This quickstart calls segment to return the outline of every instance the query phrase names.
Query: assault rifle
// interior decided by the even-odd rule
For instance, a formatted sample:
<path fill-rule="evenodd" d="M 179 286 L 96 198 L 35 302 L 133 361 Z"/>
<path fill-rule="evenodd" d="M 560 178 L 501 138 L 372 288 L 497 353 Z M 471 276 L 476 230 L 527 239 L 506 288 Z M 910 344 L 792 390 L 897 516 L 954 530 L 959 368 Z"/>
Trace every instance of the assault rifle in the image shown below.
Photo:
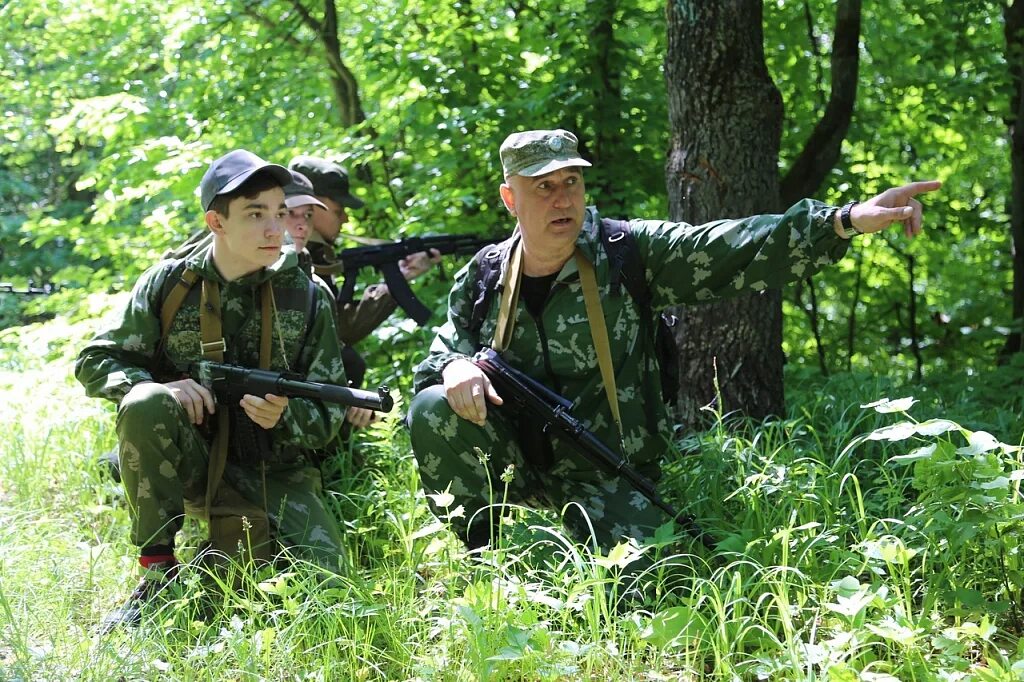
<path fill-rule="evenodd" d="M 347 406 L 362 407 L 381 412 L 389 412 L 395 404 L 385 385 L 380 386 L 376 393 L 337 385 L 306 381 L 298 374 L 246 368 L 204 360 L 190 364 L 188 372 L 192 378 L 214 393 L 222 409 L 229 409 L 231 455 L 240 460 L 265 461 L 273 450 L 273 442 L 269 431 L 260 427 L 248 417 L 237 403 L 245 393 L 262 397 L 268 393 L 285 397 L 308 397 Z"/>
<path fill-rule="evenodd" d="M 570 444 L 581 454 L 597 466 L 624 479 L 653 504 L 665 512 L 681 527 L 710 550 L 716 549 L 712 538 L 700 528 L 692 517 L 681 513 L 659 496 L 652 481 L 634 469 L 618 454 L 602 442 L 571 413 L 572 403 L 522 372 L 510 366 L 492 349 L 484 348 L 471 359 L 487 376 L 498 393 L 504 400 L 503 408 L 512 407 L 529 418 L 546 432 L 553 432 Z"/>
<path fill-rule="evenodd" d="M 191 364 L 189 371 L 191 377 L 223 400 L 232 400 L 246 394 L 262 396 L 268 393 L 284 397 L 303 397 L 317 399 L 342 405 L 367 408 L 379 412 L 391 412 L 394 402 L 386 385 L 381 385 L 376 393 L 337 385 L 307 381 L 299 374 L 247 368 L 204 360 Z"/>
<path fill-rule="evenodd" d="M 30 280 L 26 288 L 20 290 L 15 288 L 14 284 L 8 282 L 0 283 L 0 294 L 27 295 L 25 296 L 38 295 L 49 295 L 59 290 L 60 286 L 55 284 L 47 283 L 39 287 L 34 286 L 32 281 Z"/>
<path fill-rule="evenodd" d="M 318 273 L 330 275 L 343 274 L 344 280 L 337 299 L 340 304 L 350 303 L 353 299 L 357 277 L 360 270 L 367 267 L 374 267 L 382 274 L 391 294 L 402 309 L 421 326 L 432 314 L 415 296 L 399 268 L 398 261 L 412 254 L 436 250 L 442 255 L 452 254 L 457 255 L 474 254 L 483 247 L 500 242 L 505 237 L 489 238 L 471 234 L 410 237 L 389 243 L 343 249 L 337 255 L 338 261 L 334 264 L 315 267 Z"/>

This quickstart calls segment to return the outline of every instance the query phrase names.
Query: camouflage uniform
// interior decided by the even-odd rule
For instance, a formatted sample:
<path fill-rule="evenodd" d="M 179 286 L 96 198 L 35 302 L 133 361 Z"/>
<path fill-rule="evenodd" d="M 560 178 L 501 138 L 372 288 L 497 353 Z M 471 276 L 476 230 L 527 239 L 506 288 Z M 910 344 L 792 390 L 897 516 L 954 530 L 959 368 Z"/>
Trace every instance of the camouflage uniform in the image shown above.
<path fill-rule="evenodd" d="M 495 294 L 478 336 L 471 333 L 470 321 L 478 269 L 475 259 L 458 273 L 449 300 L 449 316 L 432 345 L 430 354 L 415 370 L 416 395 L 410 407 L 411 438 L 425 490 L 443 490 L 450 484 L 455 503 L 465 505 L 467 518 L 489 501 L 486 474 L 473 449 L 478 447 L 488 455 L 496 502 L 501 500 L 500 474 L 508 464 L 515 464 L 515 478 L 509 489 L 509 502 L 542 503 L 559 510 L 570 501 L 584 507 L 600 544 L 607 547 L 628 535 L 642 541 L 668 518 L 628 485 L 602 473 L 556 437 L 552 439 L 553 460 L 547 470 L 525 461 L 518 436 L 519 427 L 488 404 L 487 424 L 482 428 L 457 416 L 448 405 L 440 386 L 442 369 L 453 360 L 469 356 L 492 340 L 500 297 Z M 737 220 L 722 220 L 695 227 L 683 223 L 631 220 L 655 310 L 779 287 L 809 275 L 840 258 L 849 246 L 833 230 L 834 207 L 804 199 L 782 215 L 767 215 Z M 530 315 L 520 298 L 513 337 L 503 357 L 510 363 L 574 402 L 574 411 L 603 442 L 614 447 L 619 440 L 600 375 L 575 260 L 570 258 L 558 274 L 539 320 Z M 625 291 L 613 296 L 609 284 L 609 262 L 595 228 L 600 220 L 596 209 L 590 207 L 576 244 L 594 265 L 610 342 L 624 432 L 622 452 L 630 464 L 656 481 L 670 430 L 653 345 L 636 305 Z M 565 521 L 578 538 L 591 535 L 579 509 L 571 509 Z M 459 532 L 465 532 L 465 522 L 456 520 Z"/>
<path fill-rule="evenodd" d="M 88 395 L 118 402 L 117 428 L 123 481 L 130 504 L 133 542 L 139 546 L 172 545 L 186 508 L 202 508 L 206 489 L 210 428 L 217 419 L 206 414 L 203 427 L 197 428 L 163 383 L 182 378 L 181 368 L 201 358 L 198 283 L 179 309 L 159 358 L 161 335 L 159 314 L 169 288 L 189 265 L 203 278 L 217 281 L 221 287 L 223 331 L 227 346 L 224 362 L 257 368 L 261 327 L 260 286 L 266 279 L 272 282 L 277 313 L 273 329 L 271 369 L 301 372 L 311 380 L 345 385 L 330 299 L 319 286 L 314 290 L 312 317 L 308 314 L 309 279 L 298 267 L 294 254 L 286 255 L 271 266 L 227 283 L 214 266 L 208 247 L 181 259 L 160 261 L 138 280 L 122 316 L 81 350 L 75 373 Z M 342 547 L 341 531 L 321 495 L 320 471 L 311 466 L 306 453 L 334 439 L 344 419 L 344 407 L 303 398 L 291 398 L 279 422 L 271 431 L 273 444 L 264 469 L 232 453 L 221 486 L 239 492 L 249 503 L 266 508 L 280 543 L 328 567 L 337 567 Z M 124 401 L 130 389 L 141 382 L 154 382 Z M 302 303 L 289 305 L 298 296 Z"/>
<path fill-rule="evenodd" d="M 360 301 L 337 305 L 336 317 L 339 339 L 345 346 L 352 346 L 367 337 L 395 311 L 397 303 L 384 284 L 377 284 L 365 287 Z M 310 265 L 328 265 L 337 262 L 333 249 L 314 232 L 307 244 Z M 337 298 L 338 289 L 332 277 L 323 278 Z"/>

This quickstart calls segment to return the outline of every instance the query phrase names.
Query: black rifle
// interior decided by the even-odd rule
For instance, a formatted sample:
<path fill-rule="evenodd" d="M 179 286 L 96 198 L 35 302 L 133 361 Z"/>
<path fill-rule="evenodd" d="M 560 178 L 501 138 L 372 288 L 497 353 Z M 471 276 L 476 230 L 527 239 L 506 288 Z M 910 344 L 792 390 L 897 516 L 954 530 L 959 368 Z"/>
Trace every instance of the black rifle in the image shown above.
<path fill-rule="evenodd" d="M 265 460 L 272 451 L 273 444 L 269 431 L 260 427 L 248 417 L 237 403 L 247 393 L 261 397 L 268 393 L 284 397 L 306 397 L 347 406 L 362 407 L 381 412 L 389 412 L 395 404 L 385 385 L 380 386 L 376 393 L 337 385 L 307 381 L 298 374 L 247 368 L 204 360 L 190 364 L 188 372 L 193 379 L 214 393 L 221 408 L 229 410 L 231 441 L 231 455 L 240 460 Z"/>
<path fill-rule="evenodd" d="M 306 397 L 347 406 L 361 407 L 380 412 L 390 412 L 394 403 L 386 385 L 381 385 L 376 393 L 337 385 L 307 381 L 299 374 L 247 368 L 204 360 L 193 363 L 189 369 L 190 376 L 217 396 L 232 399 L 247 394 L 261 397 L 268 393 L 284 397 Z"/>
<path fill-rule="evenodd" d="M 513 407 L 521 414 L 530 418 L 548 433 L 554 432 L 574 447 L 581 454 L 597 466 L 624 479 L 653 504 L 667 513 L 676 523 L 710 550 L 716 549 L 713 539 L 699 527 L 692 517 L 679 512 L 659 496 L 652 481 L 634 469 L 618 454 L 602 442 L 571 413 L 572 403 L 522 372 L 510 366 L 493 349 L 485 348 L 471 359 L 487 376 L 498 393 L 504 400 L 503 408 Z"/>
<path fill-rule="evenodd" d="M 27 295 L 25 296 L 36 295 L 49 295 L 59 290 L 61 286 L 54 284 L 48 283 L 38 287 L 34 286 L 32 281 L 29 281 L 28 286 L 24 289 L 20 290 L 15 288 L 13 284 L 8 282 L 0 283 L 0 294 Z"/>
<path fill-rule="evenodd" d="M 432 314 L 415 296 L 399 268 L 398 261 L 412 254 L 436 250 L 442 255 L 453 254 L 457 255 L 474 254 L 482 248 L 502 241 L 505 237 L 490 238 L 472 234 L 457 235 L 442 235 L 406 238 L 389 243 L 344 249 L 339 252 L 337 264 L 315 267 L 318 273 L 332 275 L 343 274 L 344 280 L 337 299 L 340 304 L 348 304 L 353 300 L 358 272 L 365 267 L 374 267 L 382 274 L 391 294 L 402 309 L 421 326 Z"/>

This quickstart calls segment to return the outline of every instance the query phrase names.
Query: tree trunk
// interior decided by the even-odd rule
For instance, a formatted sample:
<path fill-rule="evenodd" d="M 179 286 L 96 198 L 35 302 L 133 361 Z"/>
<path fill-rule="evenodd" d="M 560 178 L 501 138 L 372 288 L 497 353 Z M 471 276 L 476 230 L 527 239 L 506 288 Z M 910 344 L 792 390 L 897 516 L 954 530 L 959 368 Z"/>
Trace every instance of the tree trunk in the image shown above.
<path fill-rule="evenodd" d="M 767 70 L 763 49 L 762 4 L 751 0 L 667 0 L 668 47 L 665 61 L 671 140 L 665 169 L 671 219 L 697 224 L 724 217 L 738 217 L 780 210 L 778 159 L 783 117 L 782 99 Z M 676 311 L 680 321 L 675 330 L 680 353 L 679 419 L 690 424 L 700 415 L 699 408 L 715 399 L 714 379 L 716 366 L 725 411 L 740 410 L 753 417 L 784 413 L 781 336 L 782 325 L 781 292 L 774 290 Z"/>
<path fill-rule="evenodd" d="M 1009 207 L 1013 250 L 1013 285 L 1012 308 L 1015 330 L 1009 337 L 1003 350 L 1004 354 L 1022 352 L 1022 337 L 1020 326 L 1024 320 L 1024 0 L 1016 0 L 1005 8 L 1006 61 L 1010 76 L 1011 90 L 1009 129 L 1011 165 L 1012 173 L 1010 203 Z"/>

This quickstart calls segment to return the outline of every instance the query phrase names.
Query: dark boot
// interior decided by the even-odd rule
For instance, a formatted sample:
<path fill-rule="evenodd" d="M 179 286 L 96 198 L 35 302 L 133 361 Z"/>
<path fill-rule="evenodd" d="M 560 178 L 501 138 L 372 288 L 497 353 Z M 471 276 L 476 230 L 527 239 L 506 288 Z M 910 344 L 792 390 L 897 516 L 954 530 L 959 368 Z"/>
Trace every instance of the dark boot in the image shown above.
<path fill-rule="evenodd" d="M 118 448 L 114 448 L 97 456 L 95 461 L 101 473 L 108 475 L 117 483 L 121 482 Z"/>
<path fill-rule="evenodd" d="M 180 565 L 176 562 L 155 563 L 146 569 L 138 585 L 125 602 L 106 615 L 101 622 L 99 628 L 100 634 L 107 634 L 121 627 L 135 627 L 140 623 L 143 610 L 149 608 L 150 604 L 157 602 L 176 578 Z"/>

